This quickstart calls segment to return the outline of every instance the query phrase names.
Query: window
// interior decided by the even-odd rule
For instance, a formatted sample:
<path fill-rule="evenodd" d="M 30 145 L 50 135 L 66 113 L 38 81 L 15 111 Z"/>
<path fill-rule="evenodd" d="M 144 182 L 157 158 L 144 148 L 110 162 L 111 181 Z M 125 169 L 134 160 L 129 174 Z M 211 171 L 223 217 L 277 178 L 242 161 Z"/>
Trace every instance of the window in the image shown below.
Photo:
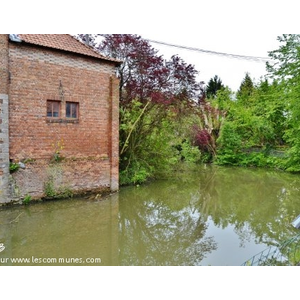
<path fill-rule="evenodd" d="M 69 101 L 64 102 L 57 100 L 47 100 L 47 112 L 46 117 L 47 115 L 46 122 L 49 123 L 71 123 L 75 124 L 79 123 L 79 103 L 77 102 L 67 102 Z"/>
<path fill-rule="evenodd" d="M 66 118 L 70 118 L 77 119 L 78 117 L 78 112 L 79 104 L 74 102 L 66 102 Z"/>
<path fill-rule="evenodd" d="M 47 117 L 57 118 L 60 117 L 60 103 L 59 101 L 47 100 Z"/>

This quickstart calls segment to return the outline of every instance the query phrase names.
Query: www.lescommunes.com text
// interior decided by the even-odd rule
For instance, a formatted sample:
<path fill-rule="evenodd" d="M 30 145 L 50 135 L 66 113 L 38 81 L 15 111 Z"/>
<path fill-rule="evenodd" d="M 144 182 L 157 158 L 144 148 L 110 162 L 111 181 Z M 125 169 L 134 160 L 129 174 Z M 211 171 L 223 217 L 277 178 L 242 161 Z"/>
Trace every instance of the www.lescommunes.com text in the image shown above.
<path fill-rule="evenodd" d="M 78 258 L 73 257 L 61 258 L 45 258 L 37 257 L 31 256 L 33 257 L 17 258 L 1 258 L 1 263 L 10 263 L 15 264 L 13 263 L 30 264 L 100 264 L 101 262 L 101 258 Z"/>

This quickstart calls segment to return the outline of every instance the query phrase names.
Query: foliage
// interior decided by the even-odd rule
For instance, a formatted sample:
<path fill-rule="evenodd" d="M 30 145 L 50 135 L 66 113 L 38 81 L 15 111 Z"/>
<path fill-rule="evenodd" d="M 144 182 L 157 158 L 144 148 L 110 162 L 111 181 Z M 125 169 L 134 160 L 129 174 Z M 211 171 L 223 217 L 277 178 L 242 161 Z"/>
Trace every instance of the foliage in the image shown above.
<path fill-rule="evenodd" d="M 121 184 L 139 184 L 146 181 L 147 179 L 167 176 L 181 159 L 185 155 L 184 160 L 190 161 L 194 159 L 196 161 L 195 149 L 192 146 L 189 148 L 192 153 L 188 154 L 188 147 L 184 141 L 182 144 L 182 133 L 177 128 L 177 123 L 173 121 L 176 116 L 173 112 L 162 111 L 161 107 L 157 104 L 149 104 L 147 113 L 143 112 L 143 108 L 141 103 L 137 101 L 132 101 L 132 110 L 126 109 L 120 109 L 121 123 L 121 133 L 128 137 L 126 144 L 121 144 L 120 171 L 120 176 Z M 178 144 L 181 148 L 181 152 L 178 148 Z M 159 123 L 156 122 L 159 118 Z"/>
<path fill-rule="evenodd" d="M 237 165 L 242 155 L 242 139 L 237 130 L 236 129 L 236 125 L 232 122 L 225 122 L 221 130 L 220 135 L 217 141 L 218 145 L 218 154 L 216 158 L 216 163 L 223 165 Z"/>
<path fill-rule="evenodd" d="M 299 65 L 300 51 L 300 34 L 283 34 L 282 36 L 278 36 L 278 40 L 281 44 L 279 49 L 271 51 L 269 55 L 272 61 L 267 63 L 267 69 L 271 78 L 287 83 L 298 83 L 297 79 L 298 79 L 300 67 Z"/>
<path fill-rule="evenodd" d="M 281 45 L 278 49 L 270 52 L 270 57 L 274 60 L 266 65 L 269 72 L 269 76 L 278 82 L 278 90 L 281 94 L 285 102 L 285 112 L 284 116 L 286 125 L 286 129 L 284 133 L 284 137 L 289 147 L 288 154 L 288 158 L 286 162 L 286 170 L 293 172 L 300 172 L 300 132 L 299 128 L 300 110 L 300 104 L 299 100 L 300 92 L 300 68 L 299 64 L 300 56 L 300 35 L 296 34 L 285 34 L 277 38 Z"/>
<path fill-rule="evenodd" d="M 194 146 L 198 146 L 202 154 L 202 161 L 211 162 L 216 155 L 217 149 L 217 144 L 216 142 L 219 136 L 220 130 L 224 121 L 230 105 L 232 93 L 227 87 L 217 91 L 216 98 L 212 99 L 203 99 L 203 97 L 199 103 L 199 106 L 196 108 L 195 113 L 197 116 L 197 122 L 193 125 L 191 129 L 192 135 L 192 142 Z"/>
<path fill-rule="evenodd" d="M 236 101 L 227 101 L 226 111 L 227 110 L 224 128 L 222 128 L 222 137 L 218 140 L 217 149 L 217 157 L 216 162 L 220 164 L 230 164 L 246 166 L 258 166 L 282 168 L 282 163 L 283 159 L 279 159 L 266 152 L 265 149 L 272 149 L 284 145 L 286 128 L 285 105 L 282 95 L 278 87 L 278 83 L 275 81 L 271 84 L 265 79 L 254 86 L 248 73 L 242 82 Z M 251 150 L 259 148 L 258 152 Z M 236 146 L 233 142 L 237 142 Z"/>
<path fill-rule="evenodd" d="M 185 140 L 180 144 L 180 150 L 181 160 L 183 160 L 188 163 L 199 163 L 203 158 L 201 154 L 201 152 L 198 147 L 192 145 L 189 141 Z"/>
<path fill-rule="evenodd" d="M 195 125 L 193 127 L 193 144 L 199 148 L 202 152 L 210 152 L 211 144 L 211 138 L 212 138 L 207 129 L 201 129 Z"/>
<path fill-rule="evenodd" d="M 10 173 L 13 173 L 17 171 L 20 167 L 21 166 L 17 163 L 10 162 L 9 167 L 9 168 Z"/>
<path fill-rule="evenodd" d="M 63 160 L 63 157 L 61 156 L 61 152 L 64 148 L 65 147 L 64 144 L 64 140 L 62 139 L 58 141 L 56 141 L 56 142 L 52 144 L 52 149 L 53 147 L 54 152 L 53 156 L 51 160 L 53 161 L 51 162 L 59 162 Z"/>
<path fill-rule="evenodd" d="M 216 74 L 204 89 L 204 82 L 197 83 L 196 78 L 197 72 L 192 65 L 185 63 L 179 56 L 174 56 L 169 60 L 164 60 L 148 42 L 137 35 L 107 34 L 101 42 L 97 43 L 97 35 L 90 35 L 91 43 L 104 54 L 123 61 L 118 70 L 120 81 L 120 164 L 121 183 L 138 183 L 167 174 L 181 161 L 213 161 L 217 164 L 274 167 L 300 173 L 300 131 L 299 127 L 300 109 L 300 35 L 286 34 L 278 38 L 282 45 L 276 50 L 270 52 L 271 61 L 267 63 L 268 77 L 255 83 L 247 72 L 235 96 L 229 88 L 223 86 L 221 79 Z M 277 157 L 272 150 L 280 147 L 289 150 L 281 157 Z"/>
<path fill-rule="evenodd" d="M 108 56 L 122 60 L 122 64 L 118 70 L 118 75 L 120 79 L 120 102 L 123 107 L 128 104 L 134 99 L 138 99 L 141 103 L 145 104 L 150 100 L 156 103 L 160 103 L 168 105 L 177 101 L 181 101 L 195 97 L 200 88 L 195 79 L 198 72 L 194 68 L 192 65 L 187 64 L 179 57 L 175 55 L 168 61 L 164 60 L 163 57 L 158 55 L 158 51 L 153 48 L 149 42 L 137 35 L 123 34 L 106 34 L 103 41 L 98 47 L 99 51 Z"/>
<path fill-rule="evenodd" d="M 249 73 L 246 73 L 245 77 L 244 78 L 241 83 L 239 90 L 237 92 L 237 97 L 240 101 L 244 101 L 253 93 L 254 89 L 254 85 Z"/>
<path fill-rule="evenodd" d="M 32 199 L 31 195 L 26 195 L 23 200 L 23 202 L 22 200 L 23 204 L 27 205 L 28 204 L 29 204 Z"/>
<path fill-rule="evenodd" d="M 104 39 L 96 48 L 104 54 L 123 61 L 118 70 L 118 76 L 120 80 L 120 184 L 138 184 L 150 178 L 155 178 L 159 176 L 165 176 L 180 160 L 180 154 L 174 145 L 179 144 L 189 134 L 180 130 L 181 119 L 189 115 L 194 109 L 193 100 L 197 99 L 201 90 L 200 85 L 196 80 L 197 72 L 192 65 L 186 63 L 179 57 L 175 55 L 169 60 L 164 60 L 148 42 L 137 35 L 115 34 L 103 35 Z M 183 150 L 188 160 L 198 160 L 194 157 L 196 150 L 191 146 L 191 156 L 187 152 L 187 145 L 183 144 Z"/>
<path fill-rule="evenodd" d="M 54 178 L 51 176 L 50 175 L 48 179 L 44 184 L 44 192 L 46 196 L 52 198 L 50 197 L 55 197 L 57 194 L 55 190 L 54 183 Z"/>
<path fill-rule="evenodd" d="M 73 191 L 69 188 L 71 187 L 65 186 L 61 186 L 58 190 L 57 196 L 60 198 L 72 198 L 74 195 Z"/>
<path fill-rule="evenodd" d="M 206 97 L 209 98 L 216 98 L 217 96 L 217 92 L 220 90 L 224 89 L 225 87 L 222 82 L 220 78 L 216 75 L 214 77 L 210 79 L 207 85 L 206 90 Z"/>
<path fill-rule="evenodd" d="M 54 177 L 50 175 L 47 180 L 44 184 L 44 192 L 46 197 L 55 199 L 56 198 L 71 198 L 73 197 L 73 193 L 71 189 L 69 187 L 65 186 L 61 186 L 58 188 L 55 187 L 54 181 Z"/>

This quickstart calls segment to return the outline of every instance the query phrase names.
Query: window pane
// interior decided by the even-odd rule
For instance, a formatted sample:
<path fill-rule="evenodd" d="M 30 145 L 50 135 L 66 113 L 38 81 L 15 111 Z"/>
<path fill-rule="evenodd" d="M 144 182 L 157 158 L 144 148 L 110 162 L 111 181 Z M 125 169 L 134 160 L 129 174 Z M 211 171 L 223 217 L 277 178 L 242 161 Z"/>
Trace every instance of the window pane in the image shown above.
<path fill-rule="evenodd" d="M 66 104 L 66 117 L 69 118 L 78 118 L 78 103 L 74 103 L 68 102 Z"/>
<path fill-rule="evenodd" d="M 77 118 L 77 105 L 76 104 L 72 104 L 72 118 Z"/>
<path fill-rule="evenodd" d="M 48 100 L 47 103 L 47 117 L 59 117 L 60 115 L 60 102 L 56 101 L 52 101 Z"/>
<path fill-rule="evenodd" d="M 52 117 L 52 103 L 49 101 L 47 101 L 47 117 Z"/>
<path fill-rule="evenodd" d="M 70 111 L 71 109 L 70 103 L 66 103 L 66 117 L 70 117 L 71 113 Z"/>
<path fill-rule="evenodd" d="M 59 110 L 59 102 L 53 102 L 53 111 L 58 112 Z"/>

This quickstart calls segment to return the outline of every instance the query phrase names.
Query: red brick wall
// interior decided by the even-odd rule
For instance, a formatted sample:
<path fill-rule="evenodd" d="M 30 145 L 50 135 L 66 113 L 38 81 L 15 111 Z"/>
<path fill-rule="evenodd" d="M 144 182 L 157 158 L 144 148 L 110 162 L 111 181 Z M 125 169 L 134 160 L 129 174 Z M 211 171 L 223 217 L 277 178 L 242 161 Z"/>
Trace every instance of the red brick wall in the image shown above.
<path fill-rule="evenodd" d="M 54 178 L 55 188 L 68 187 L 75 191 L 96 190 L 105 187 L 110 188 L 111 182 L 115 184 L 118 173 L 115 169 L 118 152 L 118 140 L 114 138 L 111 142 L 112 137 L 118 136 L 118 118 L 116 119 L 118 112 L 118 81 L 114 76 L 115 64 L 95 59 L 17 43 L 10 43 L 9 58 L 9 66 L 11 75 L 9 89 L 10 101 L 9 105 L 10 159 L 15 162 L 24 161 L 27 168 L 18 170 L 14 175 L 16 189 L 15 197 L 21 197 L 28 194 L 38 197 L 45 192 L 44 186 L 48 179 L 53 168 L 59 169 L 59 178 Z M 61 100 L 62 118 L 57 122 L 52 122 L 46 116 L 46 100 Z M 65 101 L 79 102 L 79 120 L 75 122 L 67 122 L 65 118 Z M 52 164 L 51 160 L 56 150 L 60 150 L 61 162 Z M 116 111 L 111 111 L 112 107 Z M 112 172 L 112 162 L 114 167 Z"/>
<path fill-rule="evenodd" d="M 118 190 L 119 186 L 119 81 L 117 78 L 111 77 L 111 99 L 112 99 L 110 108 L 111 112 L 111 120 L 110 125 L 111 123 L 110 136 L 110 146 L 111 150 L 110 154 L 111 160 L 111 181 L 110 185 L 112 190 Z"/>

